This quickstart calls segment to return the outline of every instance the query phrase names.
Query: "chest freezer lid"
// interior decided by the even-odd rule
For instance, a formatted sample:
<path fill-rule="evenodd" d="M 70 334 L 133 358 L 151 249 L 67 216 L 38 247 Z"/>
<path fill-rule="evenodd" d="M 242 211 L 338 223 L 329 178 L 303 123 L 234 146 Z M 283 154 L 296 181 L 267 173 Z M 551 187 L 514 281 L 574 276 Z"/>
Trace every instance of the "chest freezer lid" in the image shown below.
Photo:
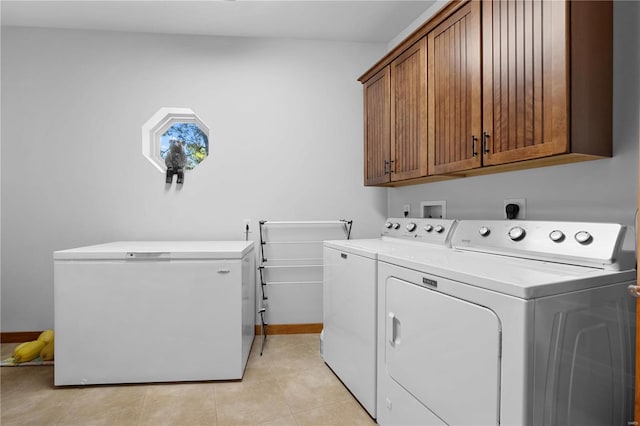
<path fill-rule="evenodd" d="M 254 241 L 120 241 L 108 243 L 57 251 L 54 252 L 54 260 L 161 260 L 184 259 L 240 259 L 253 250 Z"/>

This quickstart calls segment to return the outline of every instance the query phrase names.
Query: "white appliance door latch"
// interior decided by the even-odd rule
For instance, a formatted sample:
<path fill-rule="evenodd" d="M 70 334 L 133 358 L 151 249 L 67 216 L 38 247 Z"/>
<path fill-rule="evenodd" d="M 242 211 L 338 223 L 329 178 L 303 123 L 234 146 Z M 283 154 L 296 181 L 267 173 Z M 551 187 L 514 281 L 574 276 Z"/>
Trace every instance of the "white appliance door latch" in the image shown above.
<path fill-rule="evenodd" d="M 629 285 L 627 288 L 628 291 L 631 296 L 635 298 L 640 298 L 640 286 L 634 285 Z"/>
<path fill-rule="evenodd" d="M 389 312 L 387 320 L 387 336 L 389 336 L 389 342 L 392 347 L 395 347 L 400 342 L 399 337 L 399 333 L 400 323 L 397 317 L 394 312 Z"/>

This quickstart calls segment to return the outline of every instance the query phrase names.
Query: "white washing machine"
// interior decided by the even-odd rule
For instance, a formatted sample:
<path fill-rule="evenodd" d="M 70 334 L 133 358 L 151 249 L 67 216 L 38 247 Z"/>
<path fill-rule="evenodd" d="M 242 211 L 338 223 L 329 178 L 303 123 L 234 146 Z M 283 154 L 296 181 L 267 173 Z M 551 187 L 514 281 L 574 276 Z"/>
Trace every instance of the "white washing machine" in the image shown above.
<path fill-rule="evenodd" d="M 370 239 L 326 241 L 324 245 L 323 312 L 322 355 L 325 361 L 372 417 L 376 418 L 376 377 L 377 307 L 377 259 L 379 253 L 391 253 L 401 250 L 450 250 L 450 236 L 456 221 L 439 219 L 426 219 L 390 218 L 385 223 L 380 238 Z"/>
<path fill-rule="evenodd" d="M 625 227 L 613 224 L 519 221 L 462 221 L 458 222 L 452 238 L 452 250 L 445 252 L 410 250 L 379 254 L 378 281 L 378 423 L 384 425 L 623 425 L 633 421 L 633 397 L 635 330 L 635 302 L 627 293 L 627 286 L 635 283 L 636 276 L 632 256 L 628 265 L 619 255 Z"/>

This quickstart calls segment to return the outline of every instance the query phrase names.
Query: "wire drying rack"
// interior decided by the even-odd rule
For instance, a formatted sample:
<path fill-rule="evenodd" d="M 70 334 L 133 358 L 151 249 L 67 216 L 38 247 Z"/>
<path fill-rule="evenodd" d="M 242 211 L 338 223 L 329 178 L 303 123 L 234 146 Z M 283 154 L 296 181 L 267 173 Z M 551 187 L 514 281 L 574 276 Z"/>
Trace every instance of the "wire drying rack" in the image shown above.
<path fill-rule="evenodd" d="M 265 320 L 268 304 L 267 287 L 271 285 L 289 285 L 322 284 L 322 280 L 317 278 L 323 268 L 322 245 L 325 239 L 336 239 L 336 226 L 344 232 L 340 237 L 349 239 L 353 221 L 341 219 L 340 220 L 304 221 L 273 221 L 259 220 L 260 240 L 260 263 L 258 268 L 260 279 L 262 297 L 259 309 L 261 332 L 261 345 L 260 354 L 262 355 L 267 337 L 267 324 Z M 312 238 L 307 238 L 308 234 L 312 234 Z"/>

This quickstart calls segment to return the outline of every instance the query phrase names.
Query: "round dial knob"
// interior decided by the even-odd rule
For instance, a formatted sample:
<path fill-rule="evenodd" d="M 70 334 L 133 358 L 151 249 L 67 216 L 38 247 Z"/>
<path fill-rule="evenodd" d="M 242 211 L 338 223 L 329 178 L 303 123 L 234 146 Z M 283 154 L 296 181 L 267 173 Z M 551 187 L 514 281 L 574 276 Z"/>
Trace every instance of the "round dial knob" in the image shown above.
<path fill-rule="evenodd" d="M 508 235 L 511 240 L 516 241 L 520 240 L 524 237 L 526 233 L 524 229 L 519 226 L 514 226 L 516 227 L 513 227 L 509 230 Z"/>
<path fill-rule="evenodd" d="M 585 231 L 580 231 L 575 234 L 575 239 L 581 244 L 589 244 L 592 240 L 592 236 L 589 232 Z"/>
<path fill-rule="evenodd" d="M 392 226 L 394 227 L 392 228 L 396 230 L 400 228 L 400 223 L 395 223 Z"/>
<path fill-rule="evenodd" d="M 386 227 L 384 228 L 390 229 L 392 227 L 392 223 L 390 222 L 386 222 L 384 226 Z"/>
<path fill-rule="evenodd" d="M 417 225 L 414 223 L 408 223 L 406 226 L 406 228 L 408 232 L 412 232 L 416 229 Z"/>
<path fill-rule="evenodd" d="M 433 230 L 433 226 L 431 224 L 427 224 L 424 228 L 425 231 L 428 232 L 432 232 Z"/>
<path fill-rule="evenodd" d="M 563 232 L 559 230 L 553 230 L 549 235 L 549 237 L 552 241 L 557 242 L 561 242 L 563 239 L 564 241 L 565 236 Z"/>
<path fill-rule="evenodd" d="M 481 236 L 484 237 L 488 236 L 490 234 L 490 230 L 488 227 L 484 226 L 482 226 L 478 231 Z"/>
<path fill-rule="evenodd" d="M 442 225 L 439 225 L 435 226 L 434 230 L 438 233 L 442 233 L 444 231 L 444 227 Z"/>

